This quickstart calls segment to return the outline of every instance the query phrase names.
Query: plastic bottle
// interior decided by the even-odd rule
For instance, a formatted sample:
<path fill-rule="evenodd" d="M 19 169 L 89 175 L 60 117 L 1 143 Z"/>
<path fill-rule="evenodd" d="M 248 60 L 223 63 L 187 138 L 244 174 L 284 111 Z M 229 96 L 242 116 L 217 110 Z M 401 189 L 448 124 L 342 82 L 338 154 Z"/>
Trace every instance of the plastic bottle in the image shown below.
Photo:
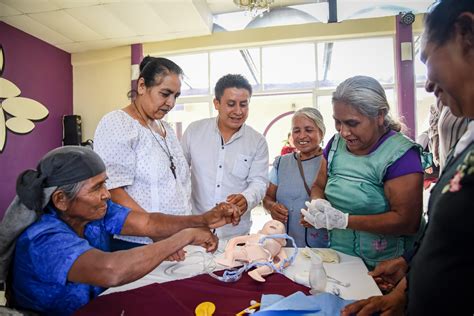
<path fill-rule="evenodd" d="M 321 258 L 315 254 L 311 256 L 311 264 L 309 272 L 309 283 L 311 287 L 310 293 L 314 295 L 325 291 L 327 280 L 327 276 Z"/>

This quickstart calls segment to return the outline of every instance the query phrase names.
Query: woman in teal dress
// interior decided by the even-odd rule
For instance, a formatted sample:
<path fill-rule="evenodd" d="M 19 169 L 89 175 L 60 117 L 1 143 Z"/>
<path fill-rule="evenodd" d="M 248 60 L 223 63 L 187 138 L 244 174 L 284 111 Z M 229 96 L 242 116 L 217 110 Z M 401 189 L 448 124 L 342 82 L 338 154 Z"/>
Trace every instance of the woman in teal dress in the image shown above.
<path fill-rule="evenodd" d="M 471 120 L 466 131 L 449 154 L 443 171 L 437 183 L 431 192 L 428 207 L 428 225 L 410 260 L 407 256 L 383 263 L 376 268 L 378 279 L 389 280 L 394 275 L 403 275 L 408 270 L 408 277 L 401 280 L 392 280 L 396 286 L 388 295 L 371 297 L 354 303 L 345 307 L 340 315 L 370 315 L 374 313 L 385 315 L 474 315 L 474 307 L 472 300 L 472 285 L 474 281 L 474 257 L 471 252 L 474 241 L 474 202 L 474 88 L 474 0 L 443 0 L 438 2 L 426 16 L 424 33 L 421 50 L 422 61 L 427 65 L 428 73 L 427 92 L 434 92 L 456 117 L 463 117 Z"/>
<path fill-rule="evenodd" d="M 330 247 L 347 254 L 361 257 L 370 270 L 380 261 L 400 256 L 404 251 L 413 247 L 415 236 L 419 230 L 422 216 L 422 190 L 423 172 L 418 145 L 400 132 L 401 126 L 390 115 L 390 110 L 383 87 L 373 77 L 357 76 L 346 80 L 339 85 L 333 95 L 333 115 L 338 132 L 328 144 L 324 152 L 327 162 L 322 166 L 317 179 L 313 186 L 311 196 L 313 200 L 305 214 L 309 222 L 313 223 L 316 228 L 325 228 L 330 230 Z"/>

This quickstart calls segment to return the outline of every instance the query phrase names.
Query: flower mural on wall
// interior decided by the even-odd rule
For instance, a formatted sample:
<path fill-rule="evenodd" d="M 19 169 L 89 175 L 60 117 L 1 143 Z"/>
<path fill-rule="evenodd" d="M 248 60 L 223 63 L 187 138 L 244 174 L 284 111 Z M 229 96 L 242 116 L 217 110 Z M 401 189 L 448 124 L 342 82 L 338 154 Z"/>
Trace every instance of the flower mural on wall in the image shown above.
<path fill-rule="evenodd" d="M 41 120 L 47 117 L 49 113 L 48 109 L 41 103 L 32 99 L 24 97 L 20 97 L 21 91 L 14 83 L 2 77 L 3 72 L 5 68 L 6 62 L 3 48 L 0 43 L 0 127 L 0 153 L 4 150 L 6 142 L 7 130 L 19 134 L 28 134 L 34 129 L 35 125 L 33 121 Z"/>

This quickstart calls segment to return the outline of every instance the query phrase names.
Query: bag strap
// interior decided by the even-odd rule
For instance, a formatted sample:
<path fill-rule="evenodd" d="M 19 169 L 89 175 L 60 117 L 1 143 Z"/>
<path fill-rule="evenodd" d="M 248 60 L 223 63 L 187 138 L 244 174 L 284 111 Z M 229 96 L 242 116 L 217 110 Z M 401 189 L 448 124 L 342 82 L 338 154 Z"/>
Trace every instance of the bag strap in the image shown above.
<path fill-rule="evenodd" d="M 308 196 L 311 196 L 311 191 L 309 187 L 306 182 L 304 174 L 304 169 L 303 171 L 302 163 L 300 158 L 300 154 L 298 153 L 296 153 L 297 164 L 298 166 L 299 172 L 303 181 L 306 191 L 308 194 Z"/>
<path fill-rule="evenodd" d="M 277 178 L 278 180 L 278 172 L 279 166 L 281 159 L 282 156 L 278 156 L 276 159 L 275 166 L 274 165 L 276 172 Z"/>

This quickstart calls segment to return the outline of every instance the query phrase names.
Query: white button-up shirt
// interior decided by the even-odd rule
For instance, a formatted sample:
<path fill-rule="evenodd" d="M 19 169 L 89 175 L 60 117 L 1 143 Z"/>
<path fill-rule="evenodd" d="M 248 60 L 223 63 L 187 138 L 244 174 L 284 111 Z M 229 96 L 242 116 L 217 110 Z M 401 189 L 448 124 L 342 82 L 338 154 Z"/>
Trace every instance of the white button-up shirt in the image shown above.
<path fill-rule="evenodd" d="M 225 239 L 249 233 L 251 224 L 250 212 L 264 197 L 268 181 L 268 146 L 264 137 L 252 128 L 244 124 L 230 139 L 227 143 L 224 143 L 217 125 L 217 117 L 193 122 L 186 130 L 182 139 L 182 146 L 184 154 L 191 168 L 192 192 L 192 199 L 193 213 L 200 214 L 210 209 L 219 203 L 225 201 L 230 194 L 241 194 L 246 198 L 248 206 L 247 212 L 242 216 L 240 224 L 235 227 L 229 224 L 217 230 L 217 235 L 221 238 Z"/>

